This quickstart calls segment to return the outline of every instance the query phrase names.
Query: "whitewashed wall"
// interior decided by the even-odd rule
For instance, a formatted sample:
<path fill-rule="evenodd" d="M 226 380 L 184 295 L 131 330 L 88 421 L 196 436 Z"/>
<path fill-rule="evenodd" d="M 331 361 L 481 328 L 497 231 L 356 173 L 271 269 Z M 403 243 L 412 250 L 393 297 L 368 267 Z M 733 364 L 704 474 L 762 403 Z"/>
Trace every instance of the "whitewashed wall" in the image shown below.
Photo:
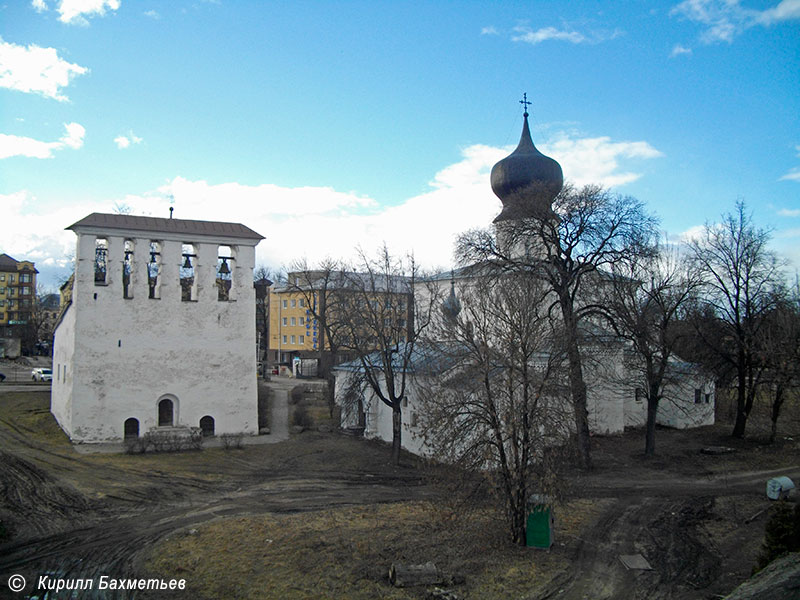
<path fill-rule="evenodd" d="M 255 342 L 255 298 L 252 280 L 255 241 L 243 244 L 241 240 L 169 238 L 167 234 L 153 233 L 151 237 L 115 231 L 106 237 L 109 243 L 107 285 L 94 285 L 95 233 L 78 233 L 76 257 L 76 273 L 72 306 L 55 333 L 54 368 L 66 369 L 66 380 L 54 381 L 51 411 L 73 442 L 102 442 L 122 439 L 125 419 L 138 418 L 140 435 L 158 424 L 158 401 L 165 396 L 174 399 L 174 423 L 180 426 L 199 426 L 199 420 L 207 415 L 215 419 L 215 433 L 258 433 Z M 182 301 L 179 276 L 182 242 L 193 242 L 198 256 L 194 257 L 197 301 Z M 234 247 L 236 261 L 228 261 L 233 274 L 232 301 L 218 301 L 216 281 L 217 257 L 220 244 Z M 160 299 L 149 299 L 147 269 L 150 239 L 162 240 Z M 125 239 L 134 239 L 132 286 L 133 298 L 123 298 L 122 268 Z"/>

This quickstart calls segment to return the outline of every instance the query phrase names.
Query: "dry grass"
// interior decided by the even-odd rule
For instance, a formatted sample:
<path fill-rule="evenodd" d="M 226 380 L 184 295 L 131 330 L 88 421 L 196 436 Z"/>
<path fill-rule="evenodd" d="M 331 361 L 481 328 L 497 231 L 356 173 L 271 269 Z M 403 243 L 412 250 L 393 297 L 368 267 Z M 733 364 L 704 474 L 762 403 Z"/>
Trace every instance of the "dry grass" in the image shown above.
<path fill-rule="evenodd" d="M 418 598 L 424 590 L 391 588 L 387 580 L 389 566 L 394 562 L 417 564 L 431 561 L 451 576 L 461 576 L 465 582 L 455 587 L 461 597 L 504 598 L 526 596 L 567 566 L 566 553 L 557 545 L 549 552 L 509 546 L 504 528 L 490 508 L 459 516 L 432 503 L 421 502 L 351 507 L 291 515 L 270 515 L 220 520 L 203 525 L 193 534 L 185 532 L 174 535 L 154 549 L 146 569 L 161 576 L 184 577 L 192 594 L 199 598 L 354 598 Z M 579 499 L 557 510 L 557 536 L 576 537 L 587 523 L 592 522 L 604 503 Z"/>

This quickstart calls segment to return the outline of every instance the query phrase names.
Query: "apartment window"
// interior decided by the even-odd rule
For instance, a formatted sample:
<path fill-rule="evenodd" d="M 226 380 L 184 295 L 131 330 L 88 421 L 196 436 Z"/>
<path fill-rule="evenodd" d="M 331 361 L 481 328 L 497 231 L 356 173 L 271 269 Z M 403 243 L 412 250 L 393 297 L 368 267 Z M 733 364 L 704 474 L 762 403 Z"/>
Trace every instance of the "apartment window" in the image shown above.
<path fill-rule="evenodd" d="M 282 306 L 284 309 L 288 308 L 288 302 L 285 298 L 282 302 Z"/>
<path fill-rule="evenodd" d="M 287 317 L 283 317 L 282 320 L 282 324 L 283 326 L 287 326 L 288 324 L 288 319 Z"/>
<path fill-rule="evenodd" d="M 14 296 L 16 292 L 16 288 L 9 288 L 8 291 L 9 296 Z"/>
<path fill-rule="evenodd" d="M 5 300 L 0 299 L 0 307 L 6 306 L 5 305 Z"/>
<path fill-rule="evenodd" d="M 31 289 L 31 288 L 26 286 L 21 288 L 21 295 L 30 295 Z"/>
<path fill-rule="evenodd" d="M 291 317 L 291 324 L 292 326 L 296 326 L 296 319 L 295 317 Z"/>
<path fill-rule="evenodd" d="M 305 336 L 301 335 L 298 337 L 298 341 L 299 345 L 303 345 L 305 343 L 304 341 L 304 337 Z"/>
<path fill-rule="evenodd" d="M 291 345 L 295 345 L 296 343 L 296 337 L 295 335 L 291 335 L 291 339 L 290 343 Z"/>
<path fill-rule="evenodd" d="M 300 299 L 299 302 L 299 306 L 301 307 L 305 307 L 305 301 L 304 299 Z"/>
<path fill-rule="evenodd" d="M 9 283 L 14 283 L 15 279 L 15 278 L 14 274 L 10 274 L 9 277 Z"/>
<path fill-rule="evenodd" d="M 301 325 L 301 326 L 305 324 L 305 318 L 301 316 L 300 318 L 299 316 L 299 325 Z"/>
<path fill-rule="evenodd" d="M 297 302 L 296 299 L 292 299 L 291 302 L 291 307 L 294 308 L 297 306 Z"/>
<path fill-rule="evenodd" d="M 5 281 L 6 278 L 5 274 L 0 274 L 0 281 Z"/>
<path fill-rule="evenodd" d="M 283 344 L 286 344 L 287 342 L 287 337 L 288 336 L 284 335 L 283 334 L 282 339 Z"/>
<path fill-rule="evenodd" d="M 31 275 L 29 274 L 24 273 L 20 275 L 20 282 L 23 283 L 30 283 L 31 281 Z"/>

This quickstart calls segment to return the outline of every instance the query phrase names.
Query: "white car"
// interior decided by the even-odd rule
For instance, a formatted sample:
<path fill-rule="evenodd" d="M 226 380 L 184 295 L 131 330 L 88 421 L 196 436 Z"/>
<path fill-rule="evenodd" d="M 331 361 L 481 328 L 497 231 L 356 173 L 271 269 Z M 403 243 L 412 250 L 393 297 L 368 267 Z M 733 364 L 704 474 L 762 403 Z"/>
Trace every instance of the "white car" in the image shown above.
<path fill-rule="evenodd" d="M 33 381 L 39 381 L 43 382 L 47 381 L 52 382 L 52 370 L 48 368 L 34 368 L 31 373 Z"/>

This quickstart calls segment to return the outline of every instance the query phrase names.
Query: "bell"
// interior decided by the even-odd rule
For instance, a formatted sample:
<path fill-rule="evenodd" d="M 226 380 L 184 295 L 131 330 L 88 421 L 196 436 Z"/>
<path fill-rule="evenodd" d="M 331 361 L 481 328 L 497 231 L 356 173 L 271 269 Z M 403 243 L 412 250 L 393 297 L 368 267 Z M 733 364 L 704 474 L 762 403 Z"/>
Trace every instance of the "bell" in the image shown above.
<path fill-rule="evenodd" d="M 185 261 L 182 268 L 186 269 L 190 269 L 192 268 L 192 264 L 190 259 L 190 255 L 186 254 L 188 255 L 184 255 L 185 257 Z"/>
<path fill-rule="evenodd" d="M 219 269 L 219 273 L 222 274 L 229 274 L 230 270 L 227 264 L 227 258 L 222 257 L 222 263 Z"/>

